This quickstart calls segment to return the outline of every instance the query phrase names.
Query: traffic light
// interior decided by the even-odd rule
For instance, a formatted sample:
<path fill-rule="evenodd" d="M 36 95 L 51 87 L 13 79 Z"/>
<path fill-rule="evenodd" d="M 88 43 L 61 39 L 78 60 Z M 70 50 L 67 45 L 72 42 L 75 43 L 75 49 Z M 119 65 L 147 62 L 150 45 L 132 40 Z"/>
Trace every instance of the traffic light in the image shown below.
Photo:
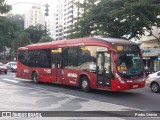
<path fill-rule="evenodd" d="M 45 16 L 48 16 L 49 15 L 48 11 L 49 13 L 49 8 L 48 10 L 49 5 L 47 3 L 45 6 Z"/>

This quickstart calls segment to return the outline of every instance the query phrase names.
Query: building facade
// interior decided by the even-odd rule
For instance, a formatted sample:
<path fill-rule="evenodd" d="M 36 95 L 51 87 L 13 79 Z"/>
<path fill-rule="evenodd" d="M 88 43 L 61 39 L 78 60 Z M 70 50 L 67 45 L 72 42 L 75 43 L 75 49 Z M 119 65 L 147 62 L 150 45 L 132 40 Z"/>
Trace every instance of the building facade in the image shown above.
<path fill-rule="evenodd" d="M 87 1 L 83 0 L 59 0 L 59 2 L 57 6 L 56 15 L 56 33 L 55 40 L 58 40 L 67 39 L 67 38 L 69 34 L 67 31 L 71 29 L 72 25 L 78 20 L 75 18 L 81 17 L 84 12 L 82 8 L 78 8 L 76 4 L 74 3 L 80 2 L 78 3 L 83 3 Z M 98 1 L 93 4 L 97 4 L 102 0 L 96 0 Z"/>
<path fill-rule="evenodd" d="M 53 38 L 54 41 L 56 38 L 56 15 L 53 11 L 50 15 L 50 16 L 46 21 L 47 29 L 49 34 L 51 38 Z M 54 13 L 54 14 L 53 15 L 53 13 Z"/>
<path fill-rule="evenodd" d="M 142 36 L 141 40 L 140 40 L 142 52 L 143 52 L 143 59 L 145 66 L 147 66 L 151 72 L 154 72 L 160 70 L 160 46 L 159 44 L 158 46 L 158 41 L 160 45 L 160 29 L 160 28 L 153 27 L 153 29 L 152 34 L 154 35 L 150 35 L 150 34 L 146 32 L 146 35 L 144 36 Z"/>
<path fill-rule="evenodd" d="M 66 39 L 69 34 L 68 32 L 67 34 L 67 32 L 76 21 L 75 17 L 76 19 L 79 15 L 80 11 L 76 5 L 73 3 L 78 2 L 82 2 L 83 4 L 84 0 L 59 0 L 59 4 L 57 5 L 56 16 L 56 34 L 55 39 L 58 40 Z"/>
<path fill-rule="evenodd" d="M 30 10 L 25 13 L 24 23 L 24 27 L 25 29 L 32 25 L 34 26 L 38 24 L 46 25 L 45 24 L 45 18 L 44 13 L 41 7 L 39 6 L 32 6 Z"/>

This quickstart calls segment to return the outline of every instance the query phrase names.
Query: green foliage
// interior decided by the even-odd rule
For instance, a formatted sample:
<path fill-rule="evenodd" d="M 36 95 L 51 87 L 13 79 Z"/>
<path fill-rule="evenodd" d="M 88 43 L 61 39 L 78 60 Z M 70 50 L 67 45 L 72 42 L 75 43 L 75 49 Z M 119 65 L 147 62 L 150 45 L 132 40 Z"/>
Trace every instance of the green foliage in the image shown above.
<path fill-rule="evenodd" d="M 95 6 L 90 8 L 86 14 L 74 25 L 72 30 L 70 31 L 71 33 L 80 35 L 80 37 L 90 36 L 95 35 L 99 35 L 108 37 L 123 38 L 129 39 L 134 38 L 140 39 L 139 38 L 144 34 L 146 30 L 150 31 L 152 30 L 152 26 L 155 26 L 160 27 L 160 17 L 158 17 L 160 14 L 160 0 L 102 0 Z"/>
<path fill-rule="evenodd" d="M 40 40 L 39 39 L 39 43 L 50 42 L 54 40 L 49 36 L 42 36 Z"/>
<path fill-rule="evenodd" d="M 11 42 L 12 42 L 14 38 L 14 34 L 18 29 L 18 28 L 15 22 L 10 20 L 5 17 L 0 16 L 0 48 L 3 48 L 4 46 L 11 47 Z"/>
<path fill-rule="evenodd" d="M 71 38 L 85 37 L 88 36 L 91 32 L 92 28 L 91 30 L 90 25 L 93 23 L 91 23 L 89 18 L 88 20 L 89 11 L 91 8 L 95 8 L 96 6 L 96 2 L 100 0 L 84 0 L 84 2 L 83 3 L 79 2 L 75 2 L 75 5 L 78 7 L 79 11 L 83 11 L 83 13 L 79 13 L 77 19 L 76 17 L 77 22 L 73 25 L 72 25 L 70 30 L 67 31 L 69 34 L 70 32 L 69 36 L 66 37 Z"/>
<path fill-rule="evenodd" d="M 42 36 L 44 36 L 46 32 L 45 31 L 45 27 L 43 25 L 39 24 L 35 26 L 31 26 L 24 30 L 25 32 L 30 34 L 30 39 L 32 43 L 36 43 L 40 40 Z"/>
<path fill-rule="evenodd" d="M 29 38 L 30 37 L 28 33 L 22 32 L 18 31 L 20 32 L 15 32 L 14 37 L 15 35 L 15 39 L 13 40 L 11 46 L 12 44 L 12 48 L 16 54 L 17 49 L 20 47 L 21 47 L 31 44 L 31 42 Z"/>
<path fill-rule="evenodd" d="M 11 14 L 7 16 L 7 18 L 12 20 L 16 22 L 17 24 L 17 25 L 22 32 L 24 29 L 24 17 L 22 15 L 16 14 L 15 15 Z"/>
<path fill-rule="evenodd" d="M 5 1 L 6 0 L 0 0 L 0 14 L 4 14 L 9 12 L 12 8 L 11 6 L 6 4 Z"/>
<path fill-rule="evenodd" d="M 22 31 L 23 32 L 19 31 L 17 33 L 16 31 L 14 35 L 15 37 L 15 38 L 12 42 L 12 49 L 14 50 L 15 54 L 19 46 L 20 47 L 21 47 L 31 44 L 31 42 L 29 38 L 31 36 L 29 34 Z"/>

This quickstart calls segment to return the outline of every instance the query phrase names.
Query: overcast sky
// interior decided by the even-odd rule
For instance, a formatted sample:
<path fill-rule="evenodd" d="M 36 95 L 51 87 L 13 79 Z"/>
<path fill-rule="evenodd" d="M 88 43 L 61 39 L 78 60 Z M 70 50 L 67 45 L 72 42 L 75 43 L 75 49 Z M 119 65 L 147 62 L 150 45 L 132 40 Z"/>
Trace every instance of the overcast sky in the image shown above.
<path fill-rule="evenodd" d="M 32 4 L 28 4 L 26 3 L 31 3 L 44 5 L 48 3 L 50 7 L 49 8 L 50 13 L 51 11 L 55 10 L 58 0 L 5 0 L 5 4 L 6 3 L 10 5 L 12 5 L 12 9 L 11 13 L 16 14 L 22 14 L 26 11 L 32 6 L 35 6 Z"/>

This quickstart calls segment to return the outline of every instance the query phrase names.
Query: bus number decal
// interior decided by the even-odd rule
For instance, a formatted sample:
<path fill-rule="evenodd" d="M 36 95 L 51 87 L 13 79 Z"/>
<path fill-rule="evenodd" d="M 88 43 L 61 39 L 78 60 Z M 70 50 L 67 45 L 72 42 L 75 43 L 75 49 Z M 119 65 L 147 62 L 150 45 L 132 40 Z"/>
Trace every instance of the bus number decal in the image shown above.
<path fill-rule="evenodd" d="M 73 77 L 77 78 L 77 74 L 75 73 L 68 73 L 67 76 L 69 77 Z"/>
<path fill-rule="evenodd" d="M 125 66 L 118 66 L 117 69 L 119 71 L 127 71 L 127 67 Z"/>

